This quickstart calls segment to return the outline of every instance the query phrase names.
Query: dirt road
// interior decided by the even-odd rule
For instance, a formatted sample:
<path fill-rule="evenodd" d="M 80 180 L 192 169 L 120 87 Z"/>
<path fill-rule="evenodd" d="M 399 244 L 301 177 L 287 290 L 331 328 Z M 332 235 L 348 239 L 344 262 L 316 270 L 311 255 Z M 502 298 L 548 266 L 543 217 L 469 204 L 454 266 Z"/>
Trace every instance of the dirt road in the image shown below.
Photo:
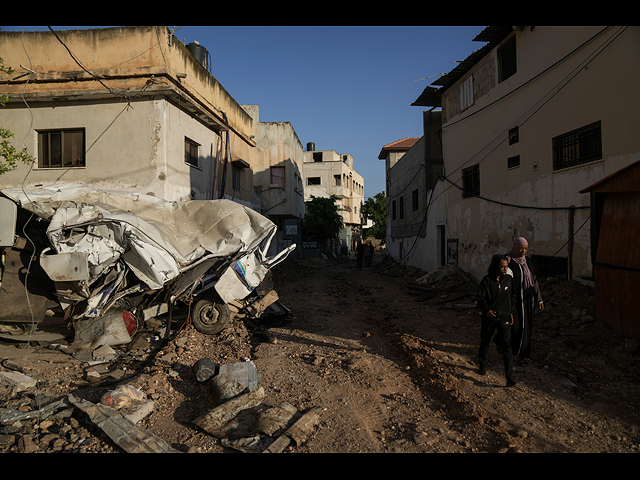
<path fill-rule="evenodd" d="M 479 318 L 473 307 L 472 289 L 464 277 L 452 274 L 427 288 L 413 285 L 425 273 L 403 268 L 376 255 L 373 267 L 357 270 L 355 260 L 331 261 L 316 257 L 302 261 L 290 258 L 273 272 L 280 301 L 293 312 L 288 317 L 266 317 L 254 323 L 237 321 L 217 337 L 206 337 L 189 326 L 144 371 L 127 382 L 138 387 L 155 401 L 154 411 L 139 424 L 181 452 L 219 453 L 236 451 L 222 446 L 220 440 L 193 426 L 193 420 L 210 409 L 205 386 L 195 380 L 193 365 L 203 357 L 222 364 L 251 360 L 255 363 L 267 405 L 292 404 L 300 413 L 319 406 L 324 407 L 314 431 L 304 443 L 288 447 L 285 452 L 316 453 L 575 452 L 637 452 L 640 447 L 640 371 L 638 343 L 615 335 L 594 319 L 592 290 L 574 282 L 546 282 L 543 287 L 547 309 L 536 318 L 532 364 L 516 367 L 518 385 L 506 389 L 500 356 L 493 348 L 487 376 L 478 376 L 475 358 L 479 339 Z M 44 451 L 115 452 L 121 449 L 77 411 L 41 422 L 30 420 L 0 427 L 0 451 Z M 53 398 L 70 393 L 97 403 L 108 387 L 79 386 L 87 365 L 44 346 L 24 346 L 2 341 L 3 369 L 18 369 L 41 380 L 38 393 Z M 35 391 L 0 395 L 0 408 L 33 408 Z"/>

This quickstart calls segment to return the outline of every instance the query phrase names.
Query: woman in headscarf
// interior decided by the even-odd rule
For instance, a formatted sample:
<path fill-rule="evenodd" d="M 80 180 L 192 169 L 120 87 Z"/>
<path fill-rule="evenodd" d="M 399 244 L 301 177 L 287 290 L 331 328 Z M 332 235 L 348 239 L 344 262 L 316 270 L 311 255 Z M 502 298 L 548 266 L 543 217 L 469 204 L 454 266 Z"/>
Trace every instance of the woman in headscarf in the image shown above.
<path fill-rule="evenodd" d="M 519 359 L 521 363 L 527 363 L 531 357 L 531 336 L 534 313 L 536 306 L 542 311 L 544 308 L 539 285 L 530 260 L 526 255 L 528 248 L 528 241 L 522 237 L 518 237 L 514 242 L 512 250 L 507 255 L 516 290 L 516 314 L 512 327 L 511 341 L 514 358 Z"/>

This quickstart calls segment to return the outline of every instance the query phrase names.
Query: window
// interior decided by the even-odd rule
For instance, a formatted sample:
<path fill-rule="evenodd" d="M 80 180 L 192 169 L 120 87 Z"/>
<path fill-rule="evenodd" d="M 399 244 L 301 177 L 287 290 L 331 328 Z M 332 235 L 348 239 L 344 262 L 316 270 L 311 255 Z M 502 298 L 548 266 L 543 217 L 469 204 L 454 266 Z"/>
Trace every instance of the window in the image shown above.
<path fill-rule="evenodd" d="M 235 191 L 239 191 L 241 190 L 241 186 L 242 172 L 243 168 L 239 165 L 235 164 L 234 163 L 232 167 L 233 185 L 233 190 Z"/>
<path fill-rule="evenodd" d="M 322 162 L 323 156 L 322 152 L 314 152 L 313 155 L 313 161 L 316 162 Z"/>
<path fill-rule="evenodd" d="M 340 174 L 336 175 L 334 175 L 335 185 L 336 186 L 341 186 L 342 180 L 341 182 L 341 178 L 342 178 Z"/>
<path fill-rule="evenodd" d="M 512 145 L 519 142 L 519 129 L 516 125 L 516 127 L 510 129 L 509 132 L 509 145 Z"/>
<path fill-rule="evenodd" d="M 473 166 L 462 170 L 463 193 L 462 194 L 463 198 L 478 196 L 480 193 L 480 186 L 479 163 Z"/>
<path fill-rule="evenodd" d="M 560 136 L 553 138 L 552 142 L 553 148 L 553 169 L 557 170 L 601 159 L 602 155 L 601 126 L 601 122 L 600 121 L 572 131 Z"/>
<path fill-rule="evenodd" d="M 508 160 L 508 167 L 509 169 L 517 167 L 520 165 L 520 157 L 518 154 L 517 156 L 509 157 Z"/>
<path fill-rule="evenodd" d="M 402 219 L 404 218 L 404 201 L 403 197 L 400 197 L 399 202 L 399 218 Z"/>
<path fill-rule="evenodd" d="M 498 62 L 498 82 L 501 82 L 507 79 L 517 72 L 516 50 L 516 36 L 514 35 L 497 50 Z"/>
<path fill-rule="evenodd" d="M 195 167 L 199 167 L 199 149 L 200 145 L 189 138 L 185 137 L 185 163 Z"/>
<path fill-rule="evenodd" d="M 321 177 L 310 177 L 308 178 L 307 179 L 307 185 L 321 185 Z"/>
<path fill-rule="evenodd" d="M 278 167 L 270 167 L 270 173 L 271 177 L 270 184 L 275 185 L 279 187 L 285 187 L 285 166 L 280 166 Z"/>
<path fill-rule="evenodd" d="M 418 195 L 418 189 L 416 189 L 412 191 L 412 203 L 413 211 L 414 211 L 418 210 L 419 206 Z"/>
<path fill-rule="evenodd" d="M 38 131 L 38 168 L 62 168 L 85 167 L 85 129 L 70 129 L 68 130 L 60 130 Z"/>
<path fill-rule="evenodd" d="M 464 110 L 468 108 L 473 105 L 474 101 L 473 76 L 471 75 L 461 84 L 460 89 L 460 96 L 461 110 Z"/>
<path fill-rule="evenodd" d="M 392 203 L 392 220 L 396 220 L 396 200 L 393 200 Z"/>

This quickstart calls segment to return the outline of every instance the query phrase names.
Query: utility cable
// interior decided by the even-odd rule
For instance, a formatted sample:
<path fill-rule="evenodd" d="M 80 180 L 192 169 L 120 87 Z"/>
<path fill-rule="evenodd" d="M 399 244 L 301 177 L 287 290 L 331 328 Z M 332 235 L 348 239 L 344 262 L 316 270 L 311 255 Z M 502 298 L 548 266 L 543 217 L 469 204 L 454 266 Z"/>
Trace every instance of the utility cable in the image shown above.
<path fill-rule="evenodd" d="M 542 102 L 538 107 L 532 106 L 529 110 L 530 114 L 526 112 L 506 129 L 499 134 L 477 153 L 459 166 L 448 175 L 449 176 L 454 173 L 472 160 L 481 152 L 499 138 L 504 138 L 497 145 L 482 158 L 477 162 L 480 163 L 484 160 L 503 143 L 506 141 L 504 134 L 515 125 L 521 126 L 527 122 L 547 104 L 574 79 L 587 66 L 593 61 L 621 35 L 628 27 L 624 27 L 591 54 L 573 70 L 561 80 L 548 92 L 542 98 L 538 103 Z M 443 130 L 478 113 L 488 107 L 503 99 L 508 95 L 523 87 L 541 75 L 541 73 L 513 91 L 488 105 L 469 115 L 451 124 L 444 126 Z M 604 32 L 606 29 L 603 30 L 542 73 L 543 73 L 556 66 L 591 41 Z M 526 115 L 526 119 L 522 120 Z"/>

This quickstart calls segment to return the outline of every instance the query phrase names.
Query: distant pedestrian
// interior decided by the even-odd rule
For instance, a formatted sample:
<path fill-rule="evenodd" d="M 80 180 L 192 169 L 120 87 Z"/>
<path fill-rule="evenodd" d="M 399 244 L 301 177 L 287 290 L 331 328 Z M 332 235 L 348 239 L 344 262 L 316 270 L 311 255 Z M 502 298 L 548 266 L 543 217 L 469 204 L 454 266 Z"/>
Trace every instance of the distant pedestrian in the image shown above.
<path fill-rule="evenodd" d="M 366 246 L 365 251 L 365 266 L 370 266 L 372 262 L 374 247 L 370 241 Z"/>
<path fill-rule="evenodd" d="M 509 267 L 512 272 L 517 299 L 511 338 L 513 355 L 522 364 L 529 363 L 531 356 L 531 340 L 533 321 L 536 305 L 541 312 L 544 308 L 542 298 L 537 278 L 530 260 L 526 255 L 528 248 L 528 241 L 522 237 L 518 237 L 514 242 L 513 248 L 507 255 L 509 262 Z"/>
<path fill-rule="evenodd" d="M 365 247 L 360 240 L 358 242 L 356 247 L 356 251 L 357 265 L 358 270 L 362 270 L 363 261 L 365 254 Z"/>
<path fill-rule="evenodd" d="M 513 322 L 516 300 L 515 290 L 513 286 L 513 277 L 507 273 L 509 261 L 506 256 L 494 255 L 487 274 L 480 282 L 478 293 L 478 306 L 481 312 L 481 337 L 479 351 L 479 374 L 485 375 L 487 366 L 489 349 L 492 339 L 502 354 L 507 387 L 515 386 L 516 382 L 513 377 L 513 354 L 511 348 L 511 326 Z"/>

